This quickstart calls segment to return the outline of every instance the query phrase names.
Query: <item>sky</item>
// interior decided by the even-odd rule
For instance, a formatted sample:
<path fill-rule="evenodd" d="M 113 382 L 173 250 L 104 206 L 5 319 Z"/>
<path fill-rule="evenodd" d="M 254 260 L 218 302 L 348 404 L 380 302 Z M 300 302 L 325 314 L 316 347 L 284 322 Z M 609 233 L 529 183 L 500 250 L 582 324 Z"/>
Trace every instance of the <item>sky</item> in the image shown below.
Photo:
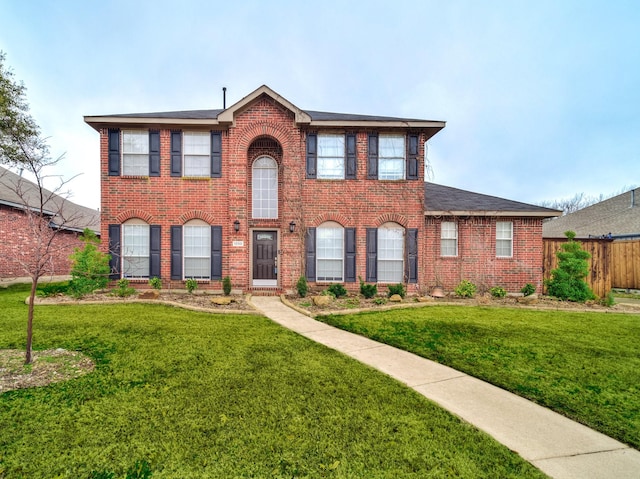
<path fill-rule="evenodd" d="M 71 180 L 72 201 L 95 209 L 100 206 L 99 161 L 99 134 L 83 121 L 85 115 L 94 115 L 222 108 L 222 87 L 227 87 L 227 107 L 265 84 L 303 110 L 375 115 L 446 121 L 446 128 L 428 141 L 428 157 L 436 183 L 532 204 L 572 197 L 577 194 L 610 196 L 640 183 L 640 8 L 635 0 L 558 0 L 548 1 L 496 0 L 336 1 L 308 2 L 277 0 L 175 1 L 0 0 L 0 50 L 6 54 L 5 64 L 27 88 L 26 99 L 54 157 L 64 155 L 53 174 Z"/>

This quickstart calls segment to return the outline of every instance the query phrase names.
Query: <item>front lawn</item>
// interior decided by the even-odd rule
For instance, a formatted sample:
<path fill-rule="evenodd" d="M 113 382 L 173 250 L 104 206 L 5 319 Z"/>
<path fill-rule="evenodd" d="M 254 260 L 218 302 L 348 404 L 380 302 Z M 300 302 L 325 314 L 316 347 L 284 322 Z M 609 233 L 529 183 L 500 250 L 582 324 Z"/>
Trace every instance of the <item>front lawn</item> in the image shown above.
<path fill-rule="evenodd" d="M 0 478 L 125 478 L 126 471 L 149 464 L 153 479 L 165 478 L 302 477 L 368 478 L 543 477 L 540 472 L 486 435 L 465 424 L 392 379 L 346 357 L 284 329 L 260 316 L 212 315 L 158 305 L 124 304 L 120 305 L 40 306 L 36 309 L 34 344 L 37 349 L 81 350 L 96 362 L 95 370 L 79 378 L 43 387 L 16 390 L 0 394 Z M 24 348 L 27 290 L 23 287 L 0 291 L 0 349 Z"/>
<path fill-rule="evenodd" d="M 452 367 L 516 393 L 635 447 L 640 449 L 640 315 L 585 312 L 531 310 L 479 307 L 434 306 L 418 309 L 407 309 L 318 318 L 333 325 L 409 351 Z"/>

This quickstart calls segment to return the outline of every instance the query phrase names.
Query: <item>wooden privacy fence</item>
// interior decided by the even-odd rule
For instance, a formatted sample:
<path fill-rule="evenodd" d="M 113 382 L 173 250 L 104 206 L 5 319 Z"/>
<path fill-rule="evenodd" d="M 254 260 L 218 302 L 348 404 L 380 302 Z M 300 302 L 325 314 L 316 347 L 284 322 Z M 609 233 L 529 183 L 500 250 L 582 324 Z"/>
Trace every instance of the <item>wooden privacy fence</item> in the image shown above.
<path fill-rule="evenodd" d="M 613 288 L 640 289 L 640 241 L 615 241 L 611 239 L 579 239 L 583 249 L 591 255 L 589 262 L 589 274 L 586 279 L 587 282 L 597 296 L 604 297 Z M 567 238 L 544 238 L 543 243 L 543 275 L 544 279 L 550 278 L 551 271 L 557 267 L 557 258 L 556 254 L 562 244 L 567 242 Z"/>

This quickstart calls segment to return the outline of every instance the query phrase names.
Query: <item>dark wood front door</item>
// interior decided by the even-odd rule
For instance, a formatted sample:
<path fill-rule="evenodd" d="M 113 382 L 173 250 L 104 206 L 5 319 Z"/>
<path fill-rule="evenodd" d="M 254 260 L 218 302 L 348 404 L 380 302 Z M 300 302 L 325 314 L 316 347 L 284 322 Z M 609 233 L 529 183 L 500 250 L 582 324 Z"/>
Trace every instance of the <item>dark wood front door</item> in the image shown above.
<path fill-rule="evenodd" d="M 277 231 L 253 231 L 253 281 L 260 281 L 277 282 Z"/>

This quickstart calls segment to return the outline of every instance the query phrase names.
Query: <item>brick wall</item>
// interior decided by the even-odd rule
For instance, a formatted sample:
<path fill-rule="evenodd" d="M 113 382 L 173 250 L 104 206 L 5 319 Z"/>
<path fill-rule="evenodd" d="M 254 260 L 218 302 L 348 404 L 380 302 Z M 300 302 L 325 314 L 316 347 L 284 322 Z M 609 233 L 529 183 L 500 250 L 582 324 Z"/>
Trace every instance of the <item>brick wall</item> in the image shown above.
<path fill-rule="evenodd" d="M 424 286 L 430 287 L 435 285 L 438 280 L 447 291 L 453 290 L 461 280 L 466 279 L 474 283 L 483 291 L 494 286 L 502 286 L 509 292 L 518 292 L 527 283 L 533 283 L 539 293 L 542 289 L 542 220 L 537 218 L 499 217 L 466 217 L 461 219 L 447 218 L 434 218 L 426 217 L 426 236 L 432 240 L 423 243 L 424 252 L 422 258 L 428 283 Z M 445 257 L 440 255 L 440 234 L 442 221 L 458 221 L 458 257 Z M 513 221 L 513 254 L 512 258 L 496 257 L 496 221 Z"/>
<path fill-rule="evenodd" d="M 28 276 L 22 263 L 31 264 L 37 256 L 38 247 L 37 238 L 31 233 L 26 215 L 18 209 L 0 205 L 0 248 L 0 278 L 14 278 Z M 69 257 L 74 248 L 81 245 L 77 234 L 72 232 L 57 231 L 52 242 L 50 258 L 46 260 L 45 275 L 68 275 L 70 271 L 70 262 Z"/>

